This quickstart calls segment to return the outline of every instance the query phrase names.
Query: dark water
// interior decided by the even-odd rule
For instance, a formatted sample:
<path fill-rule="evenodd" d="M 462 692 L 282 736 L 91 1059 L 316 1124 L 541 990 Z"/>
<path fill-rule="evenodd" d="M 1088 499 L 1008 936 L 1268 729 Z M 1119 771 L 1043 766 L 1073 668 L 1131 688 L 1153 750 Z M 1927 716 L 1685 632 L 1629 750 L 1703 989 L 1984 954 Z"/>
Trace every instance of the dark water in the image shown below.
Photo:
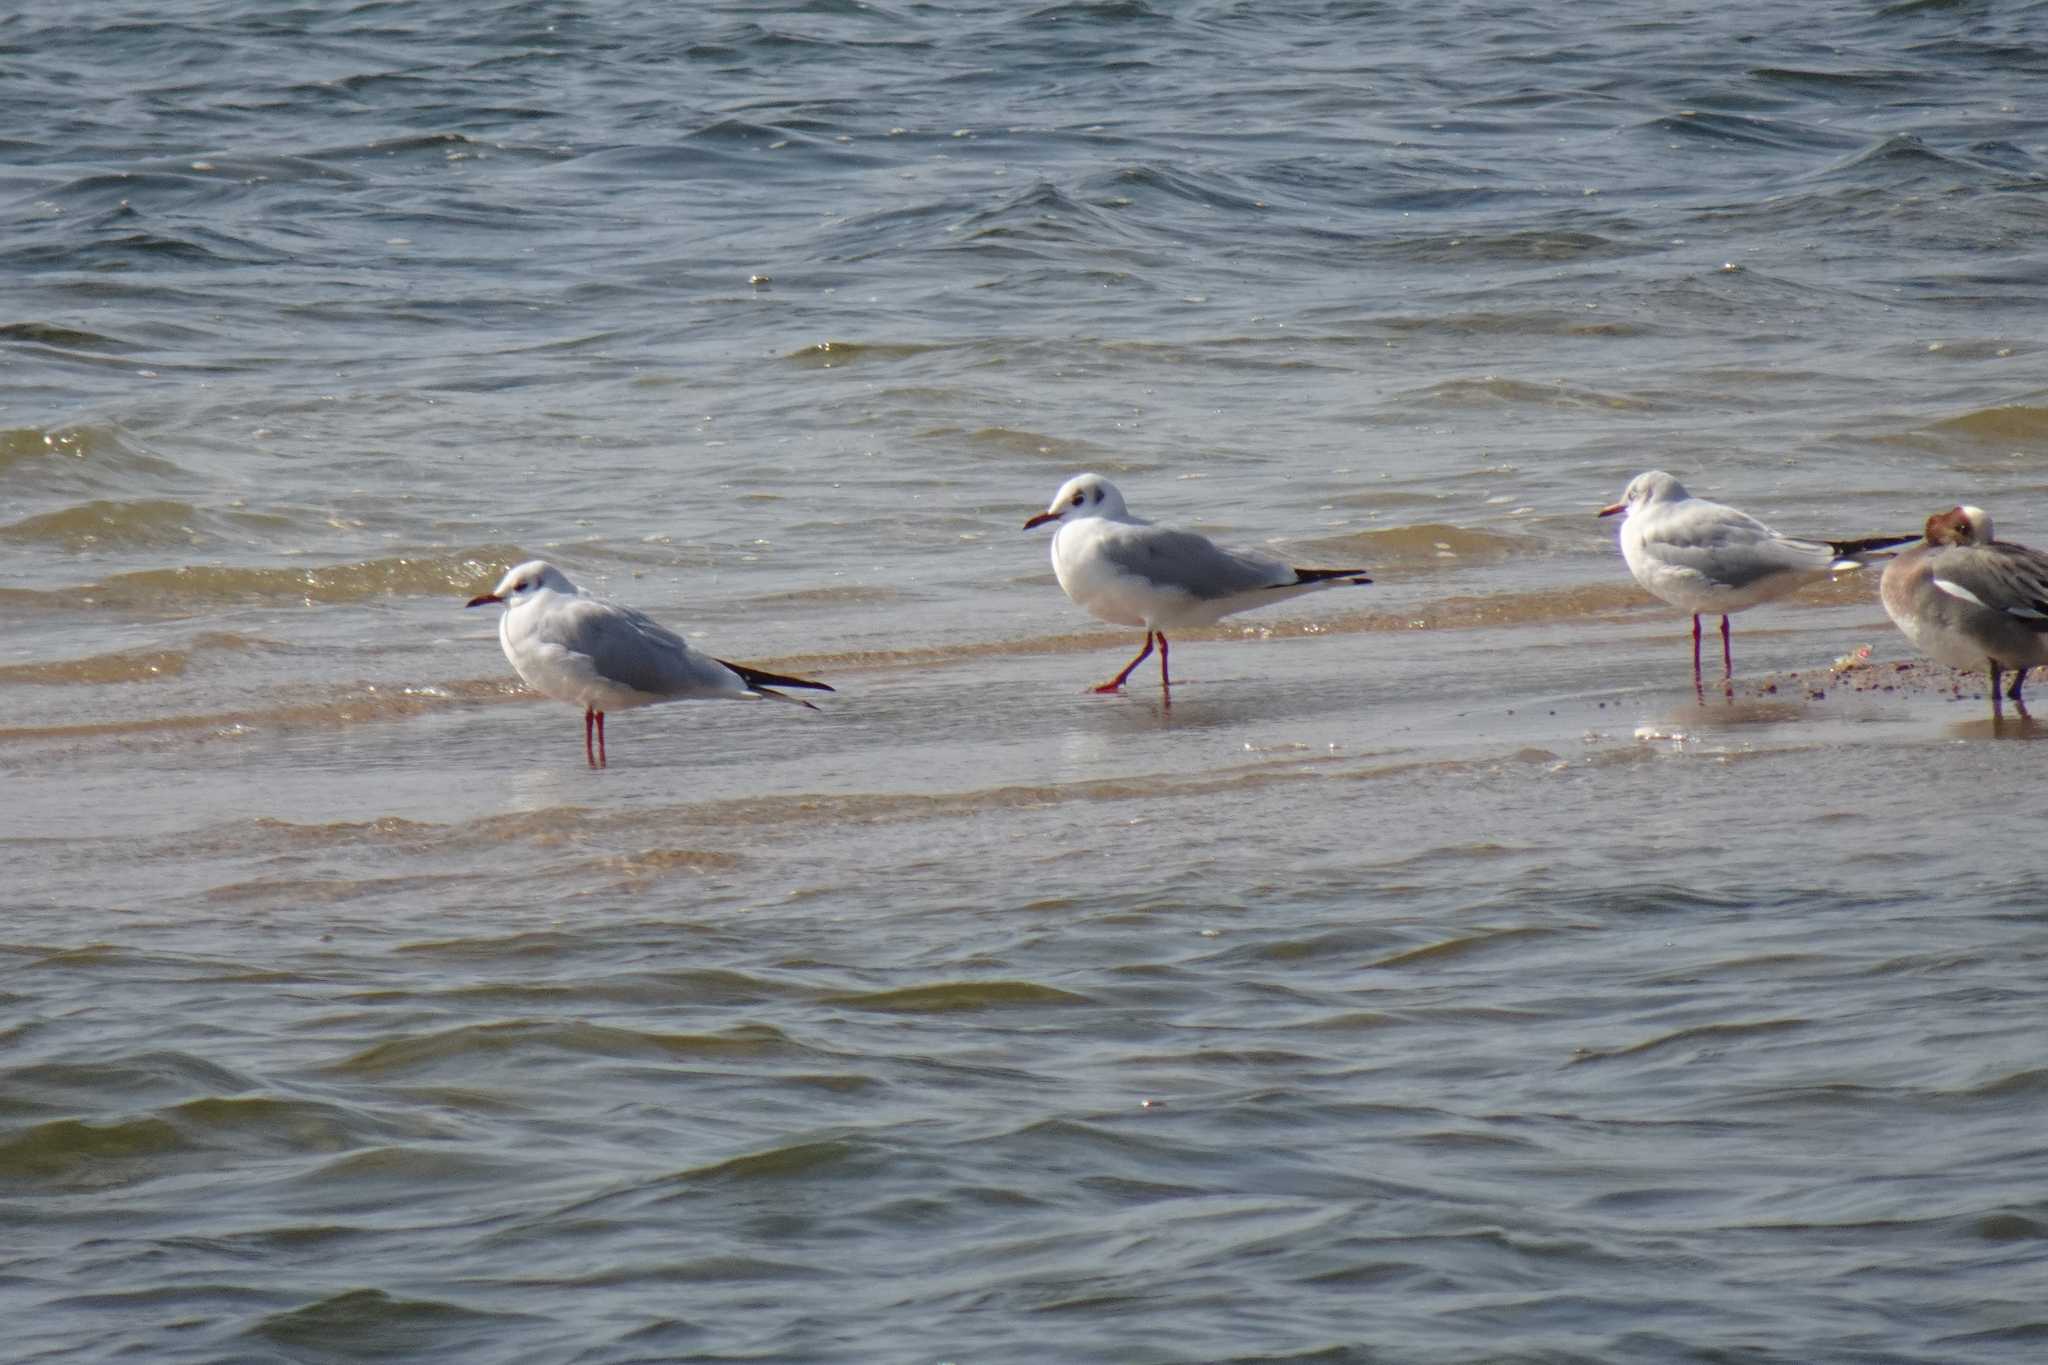
<path fill-rule="evenodd" d="M 1989 507 L 2006 538 L 2048 545 L 2048 6 L 1937 4 L 1697 7 L 1368 4 L 60 6 L 35 0 L 0 18 L 0 624 L 0 849 L 13 891 L 0 948 L 0 1355 L 27 1361 L 2032 1362 L 2048 1338 L 2043 896 L 2032 723 L 1990 723 L 1979 684 L 1920 664 L 1853 578 L 1735 618 L 1736 696 L 1694 700 L 1682 621 L 1634 588 L 1595 509 L 1653 465 L 1795 531 L 1906 531 L 1958 500 Z M 1175 695 L 1082 696 L 1136 647 L 1063 601 L 1024 518 L 1084 468 L 1113 475 L 1139 511 L 1312 562 L 1368 563 L 1377 582 L 1175 638 Z M 574 713 L 519 691 L 470 595 L 533 554 L 676 625 L 715 653 L 834 681 L 827 709 L 685 706 L 614 716 L 607 772 L 582 767 Z"/>

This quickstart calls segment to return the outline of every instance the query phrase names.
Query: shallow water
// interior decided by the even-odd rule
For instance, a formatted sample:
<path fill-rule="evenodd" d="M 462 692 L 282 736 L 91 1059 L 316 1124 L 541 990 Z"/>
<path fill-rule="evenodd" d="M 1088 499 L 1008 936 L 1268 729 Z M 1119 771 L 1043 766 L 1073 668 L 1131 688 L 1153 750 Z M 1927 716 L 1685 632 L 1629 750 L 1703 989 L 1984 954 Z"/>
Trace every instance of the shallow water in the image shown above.
<path fill-rule="evenodd" d="M 1646 467 L 1809 534 L 1907 532 L 1958 500 L 1990 507 L 2007 539 L 2048 544 L 2042 10 L 1918 4 L 1645 13 L 1634 7 L 712 4 L 681 13 L 548 4 L 280 9 L 227 0 L 170 13 L 31 4 L 0 21 L 5 390 L 0 390 L 0 753 L 13 898 L 0 982 L 0 1298 L 23 1360 L 2025 1361 L 2043 1339 L 2043 871 L 2030 856 L 2037 729 L 1910 652 L 1855 576 L 1735 618 L 1736 687 L 1694 697 L 1684 620 L 1634 587 L 1596 510 Z M 1377 579 L 1174 638 L 1175 690 L 1087 696 L 1138 644 L 1066 603 L 1024 518 L 1079 469 L 1110 474 L 1141 513 Z M 583 767 L 574 712 L 521 691 L 469 597 L 533 554 L 735 659 L 832 681 L 823 709 L 689 705 L 613 716 L 608 770 Z"/>

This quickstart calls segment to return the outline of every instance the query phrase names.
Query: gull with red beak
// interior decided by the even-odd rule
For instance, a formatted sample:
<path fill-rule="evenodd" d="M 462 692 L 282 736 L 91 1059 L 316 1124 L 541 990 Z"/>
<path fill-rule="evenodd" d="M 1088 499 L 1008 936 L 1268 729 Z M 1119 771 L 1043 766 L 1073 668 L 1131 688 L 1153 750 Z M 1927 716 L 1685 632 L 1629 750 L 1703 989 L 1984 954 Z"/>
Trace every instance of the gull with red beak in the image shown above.
<path fill-rule="evenodd" d="M 1166 628 L 1211 625 L 1227 615 L 1341 584 L 1371 583 L 1362 569 L 1299 569 L 1259 552 L 1224 549 L 1197 533 L 1156 526 L 1131 514 L 1114 483 L 1089 472 L 1066 481 L 1045 511 L 1025 521 L 1024 530 L 1051 522 L 1060 523 L 1050 549 L 1056 579 L 1073 602 L 1101 620 L 1146 630 L 1144 647 L 1115 678 L 1094 688 L 1098 692 L 1116 692 L 1157 643 L 1160 652 L 1162 689 L 1170 692 Z"/>
<path fill-rule="evenodd" d="M 605 767 L 604 714 L 662 702 L 703 699 L 773 699 L 816 709 L 809 703 L 773 690 L 778 686 L 833 691 L 825 684 L 720 661 L 692 649 L 682 638 L 639 611 L 585 595 L 555 566 L 536 559 L 509 570 L 493 591 L 473 597 L 466 605 L 504 604 L 498 631 L 503 652 L 522 680 L 541 693 L 584 710 L 587 763 L 594 767 Z"/>
<path fill-rule="evenodd" d="M 2022 717 L 2029 717 L 2021 691 L 2028 667 L 2048 664 L 2048 554 L 2014 543 L 1995 540 L 1990 515 L 1975 506 L 1960 506 L 1928 518 L 1923 544 L 1901 554 L 1886 567 L 1880 587 L 1885 611 L 1916 648 L 1950 667 L 1971 670 L 1988 669 L 1993 719 L 2002 716 L 1999 687 L 2002 669 L 2015 670 L 2007 698 L 2015 703 Z"/>
<path fill-rule="evenodd" d="M 1861 568 L 1873 551 L 1914 541 L 1918 536 L 1885 536 L 1843 541 L 1810 540 L 1788 537 L 1735 508 L 1691 496 L 1673 475 L 1653 469 L 1630 481 L 1620 502 L 1600 509 L 1598 516 L 1626 515 L 1619 538 L 1625 560 L 1637 583 L 1662 600 L 1691 614 L 1696 693 L 1702 691 L 1700 655 L 1701 614 L 1720 613 L 1724 658 L 1724 687 L 1733 687 L 1729 614 L 1784 596 L 1834 572 Z"/>

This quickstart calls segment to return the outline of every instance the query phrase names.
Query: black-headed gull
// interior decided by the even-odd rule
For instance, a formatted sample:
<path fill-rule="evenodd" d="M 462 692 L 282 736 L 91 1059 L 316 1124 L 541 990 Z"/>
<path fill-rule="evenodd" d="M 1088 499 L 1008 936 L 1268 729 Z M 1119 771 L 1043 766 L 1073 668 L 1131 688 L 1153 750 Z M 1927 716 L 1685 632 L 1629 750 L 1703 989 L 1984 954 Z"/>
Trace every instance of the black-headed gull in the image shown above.
<path fill-rule="evenodd" d="M 1071 600 L 1101 620 L 1146 629 L 1145 646 L 1115 678 L 1093 690 L 1115 693 L 1158 642 L 1162 687 L 1170 691 L 1166 629 L 1210 625 L 1225 616 L 1340 584 L 1371 583 L 1362 569 L 1298 569 L 1262 553 L 1225 549 L 1196 533 L 1156 526 L 1131 514 L 1114 483 L 1088 472 L 1065 482 L 1046 510 L 1023 523 L 1027 530 L 1052 521 L 1061 523 L 1050 546 L 1056 578 Z"/>
<path fill-rule="evenodd" d="M 1732 678 L 1729 614 L 1785 595 L 1832 572 L 1860 568 L 1870 552 L 1917 540 L 1911 535 L 1834 541 L 1791 538 L 1732 507 L 1690 496 L 1674 476 L 1656 469 L 1638 475 L 1627 485 L 1621 501 L 1600 510 L 1598 516 L 1626 514 L 1619 538 L 1624 557 L 1637 583 L 1662 600 L 1691 614 L 1696 691 L 1701 688 L 1700 614 L 1720 613 L 1724 660 L 1724 683 Z"/>
<path fill-rule="evenodd" d="M 1881 582 L 1881 598 L 1889 616 L 1917 649 L 1944 664 L 1972 671 L 1988 668 L 1993 718 L 2002 715 L 1999 686 L 2003 669 L 2016 671 L 2007 696 L 2028 716 L 2021 690 L 2028 668 L 2048 663 L 2048 554 L 2016 544 L 1995 540 L 1990 515 L 1975 506 L 1959 506 L 1928 518 L 1923 544 L 1905 552 L 1886 566 Z"/>
<path fill-rule="evenodd" d="M 706 699 L 774 699 L 813 708 L 809 703 L 772 690 L 777 686 L 833 691 L 828 685 L 716 660 L 692 649 L 682 638 L 639 611 L 585 595 L 555 566 L 535 559 L 510 569 L 493 591 L 471 598 L 468 607 L 502 602 L 507 609 L 500 618 L 499 634 L 503 653 L 524 682 L 549 697 L 584 709 L 587 762 L 593 767 L 605 767 L 604 714 L 668 701 Z"/>

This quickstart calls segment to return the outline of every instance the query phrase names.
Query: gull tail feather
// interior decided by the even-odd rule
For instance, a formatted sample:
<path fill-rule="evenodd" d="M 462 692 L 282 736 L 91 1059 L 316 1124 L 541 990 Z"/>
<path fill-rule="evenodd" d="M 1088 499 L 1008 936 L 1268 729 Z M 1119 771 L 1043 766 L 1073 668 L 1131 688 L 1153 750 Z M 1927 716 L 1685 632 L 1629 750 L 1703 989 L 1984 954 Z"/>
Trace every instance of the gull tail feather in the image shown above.
<path fill-rule="evenodd" d="M 1831 569 L 1838 570 L 1859 568 L 1869 562 L 1893 558 L 1890 554 L 1874 553 L 1923 539 L 1918 535 L 1904 536 L 1880 536 L 1857 539 L 1825 542 L 1836 557 L 1836 562 L 1830 565 Z"/>
<path fill-rule="evenodd" d="M 1289 587 L 1336 581 L 1358 585 L 1369 584 L 1373 581 L 1362 569 L 1314 569 L 1294 568 L 1295 579 L 1292 584 L 1278 585 Z"/>
<path fill-rule="evenodd" d="M 799 705 L 815 710 L 819 709 L 808 701 L 776 691 L 774 687 L 790 687 L 812 689 L 828 692 L 836 691 L 830 685 L 787 675 L 782 675 L 723 660 L 716 660 L 738 676 L 747 688 L 767 698 Z"/>

